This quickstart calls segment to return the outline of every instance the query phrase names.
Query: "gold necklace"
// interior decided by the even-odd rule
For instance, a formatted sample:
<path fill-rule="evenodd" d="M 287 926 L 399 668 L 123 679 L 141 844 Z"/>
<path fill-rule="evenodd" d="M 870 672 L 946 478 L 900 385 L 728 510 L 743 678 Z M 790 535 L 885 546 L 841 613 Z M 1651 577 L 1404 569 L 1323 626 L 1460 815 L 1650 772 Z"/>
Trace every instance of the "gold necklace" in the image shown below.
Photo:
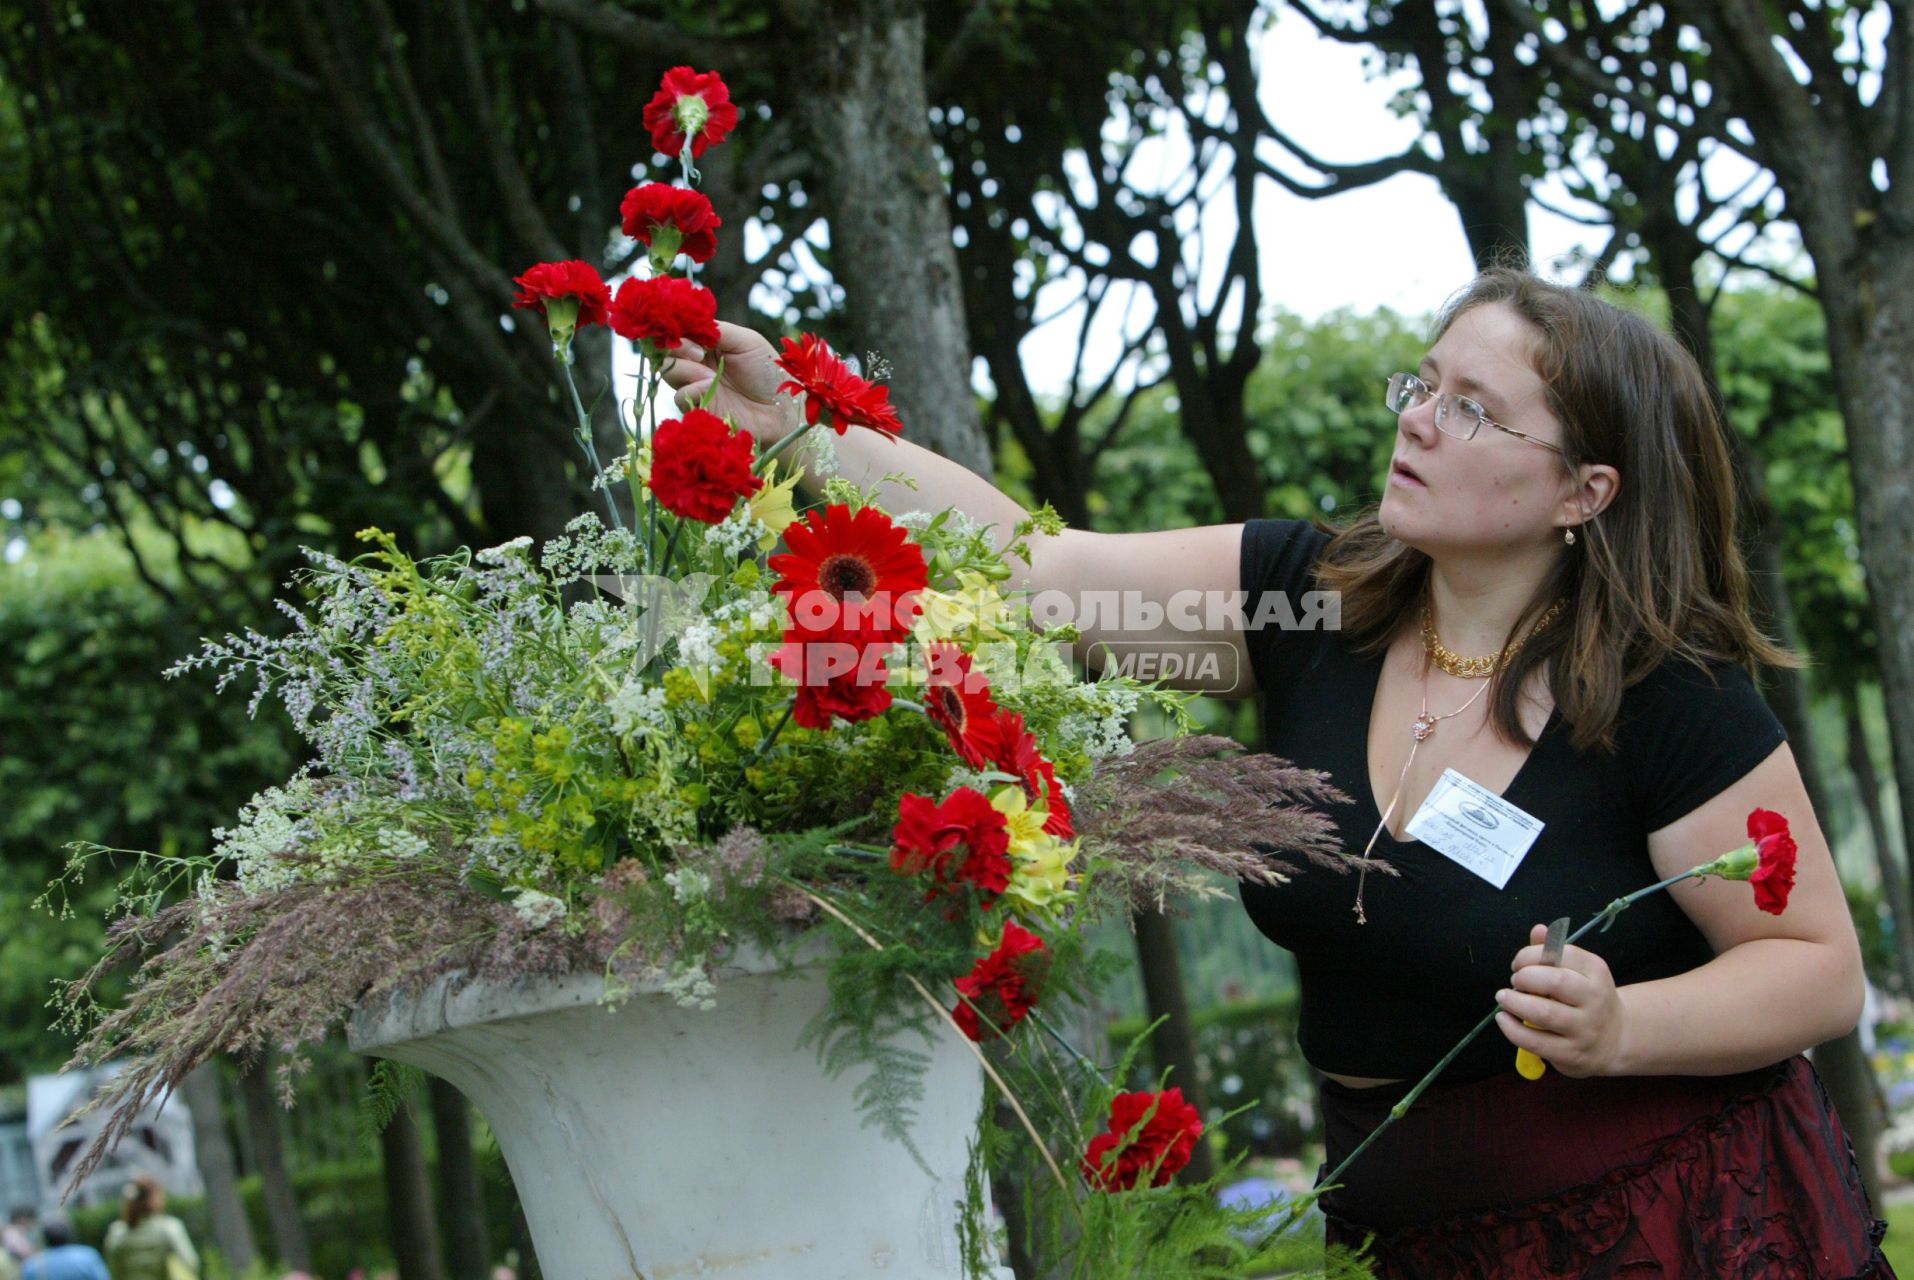
<path fill-rule="evenodd" d="M 1560 597 L 1542 614 L 1526 635 L 1518 637 L 1497 654 L 1484 656 L 1465 656 L 1457 654 L 1443 646 L 1436 631 L 1431 604 L 1425 602 L 1421 608 L 1420 617 L 1422 644 L 1428 659 L 1451 676 L 1466 679 L 1480 679 L 1492 676 L 1502 663 L 1513 658 L 1527 640 L 1543 631 L 1564 611 L 1568 602 L 1567 597 Z"/>

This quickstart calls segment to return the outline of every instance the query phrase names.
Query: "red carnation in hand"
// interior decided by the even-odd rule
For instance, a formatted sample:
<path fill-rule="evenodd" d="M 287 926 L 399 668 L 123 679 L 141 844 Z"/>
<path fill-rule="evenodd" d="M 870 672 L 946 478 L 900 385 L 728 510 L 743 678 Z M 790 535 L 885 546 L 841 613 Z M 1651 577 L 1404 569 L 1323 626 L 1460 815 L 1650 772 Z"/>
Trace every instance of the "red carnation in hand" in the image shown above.
<path fill-rule="evenodd" d="M 804 395 L 808 421 L 815 425 L 827 410 L 830 416 L 828 424 L 842 436 L 849 426 L 862 425 L 894 437 L 902 432 L 902 425 L 889 401 L 889 389 L 860 378 L 816 335 L 806 333 L 797 340 L 781 339 L 783 353 L 776 361 L 792 378 L 779 386 L 778 391 Z"/>
<path fill-rule="evenodd" d="M 666 156 L 679 157 L 689 137 L 693 158 L 701 156 L 707 148 L 723 141 L 737 124 L 738 111 L 730 99 L 729 91 L 718 72 L 695 72 L 687 65 L 668 70 L 658 92 L 643 110 L 643 123 L 650 132 L 655 149 Z"/>
<path fill-rule="evenodd" d="M 967 1037 L 977 1043 L 1003 1035 L 1021 1021 L 1036 1003 L 1052 959 L 1041 937 L 1008 920 L 1001 943 L 988 955 L 979 959 L 968 974 L 953 983 L 964 998 L 953 1011 L 953 1018 Z"/>
<path fill-rule="evenodd" d="M 740 497 L 748 497 L 763 486 L 764 480 L 750 471 L 756 444 L 748 433 L 734 432 L 721 418 L 703 409 L 692 409 L 681 419 L 670 419 L 659 425 L 654 435 L 650 487 L 662 506 L 680 516 L 715 525 L 729 516 Z"/>
<path fill-rule="evenodd" d="M 1747 826 L 1749 836 L 1754 841 L 1759 861 L 1757 867 L 1749 878 L 1754 890 L 1757 905 L 1761 910 L 1778 915 L 1783 913 L 1794 883 L 1797 849 L 1785 815 L 1756 807 L 1749 815 Z"/>
<path fill-rule="evenodd" d="M 1014 774 L 1020 779 L 1030 802 L 1043 804 L 1049 813 L 1042 830 L 1065 841 L 1074 838 L 1072 815 L 1051 763 L 1042 756 L 1035 735 L 1025 728 L 1022 714 L 999 708 L 992 719 L 988 739 L 987 756 L 1002 771 Z"/>
<path fill-rule="evenodd" d="M 994 736 L 993 719 L 998 709 L 983 673 L 972 671 L 972 656 L 948 640 L 934 642 L 926 650 L 927 681 L 924 690 L 924 708 L 929 718 L 945 729 L 954 748 L 972 769 L 983 769 Z"/>
<path fill-rule="evenodd" d="M 596 269 L 582 260 L 537 264 L 513 281 L 518 290 L 513 303 L 514 308 L 532 308 L 546 314 L 554 343 L 561 347 L 568 347 L 576 327 L 605 324 L 611 299 L 609 289 Z"/>
<path fill-rule="evenodd" d="M 919 593 L 929 585 L 927 567 L 921 548 L 909 540 L 908 532 L 875 507 L 863 507 L 853 514 L 845 504 L 831 504 L 821 513 L 815 509 L 783 531 L 788 551 L 769 558 L 767 566 L 781 575 L 773 590 L 785 596 L 792 628 L 787 638 L 844 640 L 861 645 L 904 641 L 922 609 Z"/>
<path fill-rule="evenodd" d="M 893 832 L 892 869 L 903 875 L 929 874 L 934 883 L 926 901 L 965 882 L 976 887 L 986 908 L 1007 888 L 1011 868 L 1008 854 L 1009 834 L 1006 817 L 980 793 L 969 787 L 958 787 L 940 806 L 921 794 L 907 793 L 900 799 L 899 816 Z"/>
<path fill-rule="evenodd" d="M 1108 1131 L 1091 1140 L 1080 1168 L 1093 1187 L 1106 1191 L 1133 1188 L 1141 1176 L 1150 1175 L 1150 1186 L 1165 1186 L 1176 1172 L 1188 1163 L 1204 1126 L 1195 1108 L 1184 1101 L 1179 1087 L 1159 1092 L 1129 1092 L 1117 1095 L 1112 1105 Z"/>
<path fill-rule="evenodd" d="M 660 270 L 667 269 L 679 251 L 698 263 L 709 262 L 717 246 L 716 230 L 722 223 L 708 198 L 695 190 L 664 183 L 649 183 L 630 189 L 620 206 L 624 234 L 653 247 L 653 264 Z"/>
<path fill-rule="evenodd" d="M 719 344 L 716 298 L 710 291 L 688 280 L 670 276 L 656 276 L 646 279 L 628 279 L 620 287 L 610 306 L 609 322 L 614 331 L 630 340 L 666 350 L 676 347 L 688 339 L 708 348 Z"/>

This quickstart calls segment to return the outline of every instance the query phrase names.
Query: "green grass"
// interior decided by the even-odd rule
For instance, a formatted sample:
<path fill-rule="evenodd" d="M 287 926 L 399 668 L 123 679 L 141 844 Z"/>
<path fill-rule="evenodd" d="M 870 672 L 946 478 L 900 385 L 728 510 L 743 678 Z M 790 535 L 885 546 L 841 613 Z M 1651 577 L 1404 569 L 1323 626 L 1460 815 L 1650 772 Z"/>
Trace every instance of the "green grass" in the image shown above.
<path fill-rule="evenodd" d="M 1889 1204 L 1886 1215 L 1889 1226 L 1882 1246 L 1886 1257 L 1897 1273 L 1914 1278 L 1914 1201 Z"/>

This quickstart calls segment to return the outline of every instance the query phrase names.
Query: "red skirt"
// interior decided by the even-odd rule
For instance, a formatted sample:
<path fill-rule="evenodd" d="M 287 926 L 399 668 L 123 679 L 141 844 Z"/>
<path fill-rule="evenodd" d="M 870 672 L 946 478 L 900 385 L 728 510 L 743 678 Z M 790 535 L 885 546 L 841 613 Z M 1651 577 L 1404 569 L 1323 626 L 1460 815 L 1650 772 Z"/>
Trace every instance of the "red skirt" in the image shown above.
<path fill-rule="evenodd" d="M 1627 1077 L 1571 1079 L 1551 1070 L 1533 1083 L 1510 1072 L 1478 1081 L 1430 1088 L 1344 1175 L 1343 1185 L 1321 1198 L 1330 1243 L 1361 1247 L 1379 1280 L 1439 1280 L 1456 1277 L 1760 1280 L 1894 1280 L 1879 1246 L 1887 1225 L 1871 1214 L 1850 1143 L 1812 1066 L 1799 1054 L 1770 1068 L 1726 1077 Z M 1376 1128 L 1410 1085 L 1352 1089 L 1324 1079 L 1320 1088 L 1327 1148 L 1326 1172 Z"/>

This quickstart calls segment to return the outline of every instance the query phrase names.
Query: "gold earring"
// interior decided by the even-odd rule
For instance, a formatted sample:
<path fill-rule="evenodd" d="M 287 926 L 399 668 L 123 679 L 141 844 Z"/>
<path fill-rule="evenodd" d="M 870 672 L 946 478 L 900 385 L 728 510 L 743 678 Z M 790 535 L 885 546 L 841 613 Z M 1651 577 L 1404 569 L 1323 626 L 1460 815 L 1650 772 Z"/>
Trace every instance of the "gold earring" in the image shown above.
<path fill-rule="evenodd" d="M 1566 527 L 1564 530 L 1564 544 L 1572 546 L 1576 543 L 1576 536 L 1572 527 Z"/>

